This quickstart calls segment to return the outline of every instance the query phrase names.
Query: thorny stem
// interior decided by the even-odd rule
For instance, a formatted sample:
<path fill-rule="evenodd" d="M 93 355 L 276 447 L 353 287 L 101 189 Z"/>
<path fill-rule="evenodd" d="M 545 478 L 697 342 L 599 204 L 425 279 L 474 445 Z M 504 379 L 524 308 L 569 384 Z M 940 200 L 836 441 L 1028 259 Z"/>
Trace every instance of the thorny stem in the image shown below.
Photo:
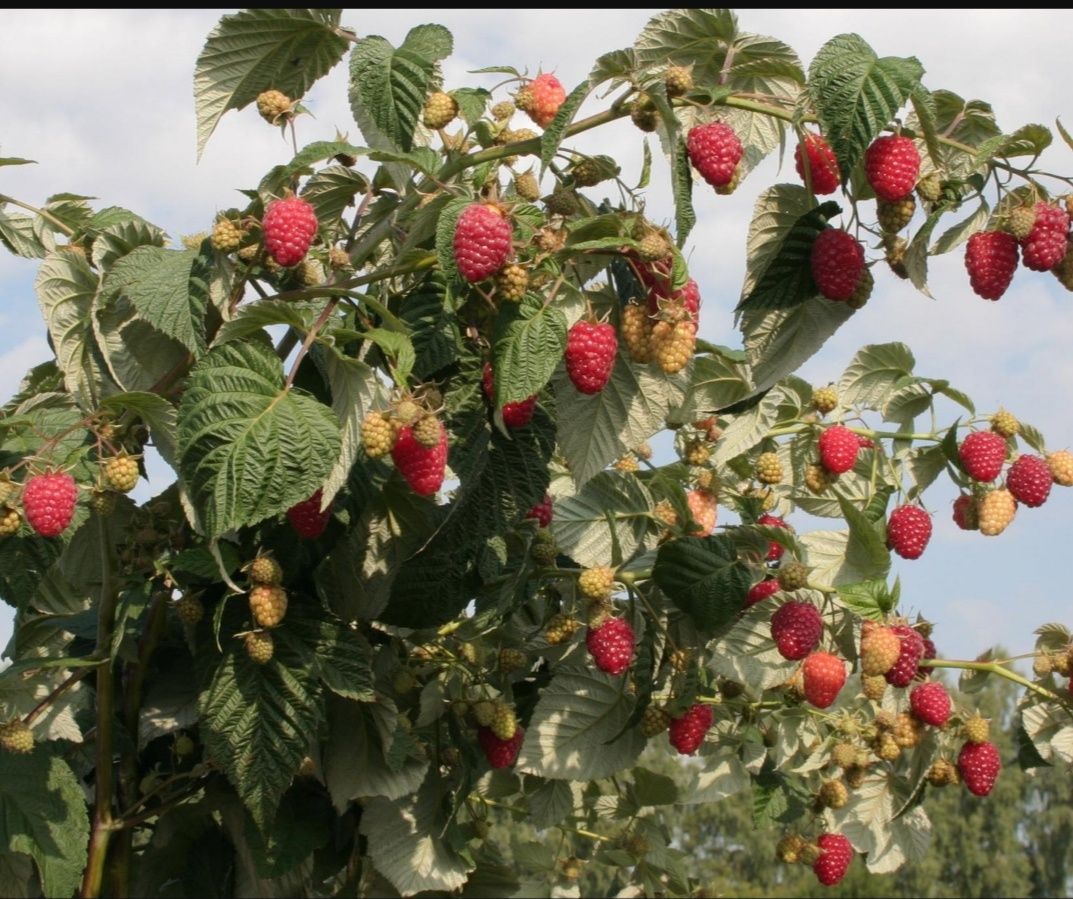
<path fill-rule="evenodd" d="M 919 663 L 921 667 L 960 669 L 985 672 L 997 675 L 1020 685 L 1051 701 L 1062 702 L 1062 698 L 1050 690 L 1037 684 L 1025 677 L 996 662 L 985 662 L 961 660 L 924 659 Z"/>
<path fill-rule="evenodd" d="M 97 689 L 95 791 L 95 811 L 87 862 L 80 892 L 80 897 L 96 897 L 100 895 L 102 882 L 109 845 L 114 830 L 112 808 L 114 788 L 113 765 L 114 673 L 110 656 L 118 591 L 113 576 L 111 534 L 108 519 L 99 521 L 99 550 L 102 575 L 98 613 L 96 653 L 106 659 L 97 669 Z"/>

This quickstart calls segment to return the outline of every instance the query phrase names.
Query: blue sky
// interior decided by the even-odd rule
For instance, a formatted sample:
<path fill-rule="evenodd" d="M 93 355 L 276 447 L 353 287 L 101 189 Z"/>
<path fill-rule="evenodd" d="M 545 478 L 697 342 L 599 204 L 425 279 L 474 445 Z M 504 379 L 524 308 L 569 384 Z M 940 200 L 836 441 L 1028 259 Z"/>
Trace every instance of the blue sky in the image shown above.
<path fill-rule="evenodd" d="M 166 228 L 173 237 L 210 228 L 215 211 L 241 202 L 234 188 L 254 186 L 265 169 L 290 158 L 289 147 L 250 110 L 225 115 L 200 164 L 196 164 L 191 72 L 206 35 L 224 10 L 12 11 L 5 16 L 5 52 L 0 55 L 0 83 L 8 84 L 0 155 L 34 158 L 38 166 L 0 168 L 0 191 L 36 204 L 63 190 L 96 197 L 98 206 L 125 205 Z M 904 340 L 916 354 L 918 374 L 946 378 L 973 397 L 982 412 L 1005 406 L 1043 430 L 1051 449 L 1073 446 L 1068 399 L 1073 393 L 1073 297 L 1050 276 L 1020 270 L 1009 292 L 997 304 L 980 300 L 969 290 L 960 251 L 932 262 L 932 301 L 879 267 L 873 299 L 799 374 L 817 384 L 837 379 L 859 345 Z M 1052 126 L 1057 114 L 1073 129 L 1073 113 L 1068 104 L 1068 41 L 1073 12 L 1000 11 L 742 10 L 742 28 L 778 37 L 795 48 L 806 65 L 825 40 L 838 32 L 858 32 L 882 55 L 916 55 L 926 68 L 925 85 L 988 100 L 1006 132 L 1033 121 Z M 1022 509 L 1006 534 L 990 539 L 956 530 L 949 517 L 953 488 L 942 483 L 926 497 L 936 534 L 921 560 L 897 563 L 905 605 L 935 620 L 939 651 L 949 657 L 971 657 L 998 641 L 1016 652 L 1031 649 L 1033 628 L 1069 616 L 1048 562 L 1063 558 L 1073 517 L 1073 491 L 1057 488 L 1041 510 Z M 631 44 L 654 10 L 438 10 L 348 10 L 343 22 L 361 34 L 380 33 L 397 45 L 412 25 L 440 21 L 455 34 L 455 55 L 444 65 L 448 88 L 496 80 L 465 71 L 496 63 L 556 72 L 568 89 L 583 78 L 596 55 Z M 772 157 L 729 198 L 699 187 L 695 194 L 699 223 L 686 249 L 704 298 L 702 337 L 738 346 L 731 315 L 742 281 L 745 234 L 756 194 L 776 180 L 797 181 L 793 170 Z M 0 401 L 12 395 L 25 368 L 49 356 L 32 289 L 35 264 L 3 254 L 0 258 Z M 305 101 L 316 118 L 301 120 L 300 141 L 331 138 L 337 127 L 361 143 L 349 114 L 341 71 L 315 87 Z M 640 170 L 640 135 L 626 122 L 579 142 L 579 149 L 615 153 L 628 176 Z M 658 159 L 647 205 L 650 217 L 670 219 L 666 177 Z M 1073 172 L 1073 153 L 1059 141 L 1043 156 L 1044 168 Z M 10 631 L 8 610 L 0 607 L 0 647 Z"/>

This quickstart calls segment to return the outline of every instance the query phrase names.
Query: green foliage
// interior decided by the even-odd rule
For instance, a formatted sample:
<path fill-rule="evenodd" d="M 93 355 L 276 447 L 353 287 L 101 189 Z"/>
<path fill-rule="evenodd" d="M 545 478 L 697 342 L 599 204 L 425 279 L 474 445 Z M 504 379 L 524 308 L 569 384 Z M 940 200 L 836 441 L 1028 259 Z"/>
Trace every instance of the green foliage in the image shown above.
<path fill-rule="evenodd" d="M 137 213 L 71 193 L 52 194 L 40 208 L 0 196 L 0 244 L 39 266 L 35 288 L 55 358 L 31 371 L 0 415 L 0 596 L 18 611 L 9 667 L 0 673 L 0 893 L 14 895 L 565 895 L 815 895 L 812 875 L 769 863 L 780 833 L 846 835 L 857 856 L 842 891 L 1046 895 L 1064 890 L 1073 822 L 1060 789 L 1073 758 L 1073 720 L 1066 682 L 1073 636 L 1062 624 L 1040 628 L 1032 679 L 997 652 L 973 662 L 926 659 L 920 669 L 965 668 L 948 727 L 915 728 L 905 688 L 875 698 L 859 659 L 865 626 L 905 622 L 885 526 L 890 507 L 921 499 L 946 475 L 967 496 L 980 496 L 957 455 L 964 433 L 988 427 L 988 416 L 948 380 L 916 373 L 913 352 L 901 342 L 864 346 L 850 359 L 830 402 L 794 373 L 859 309 L 818 296 L 810 260 L 817 234 L 840 226 L 869 248 L 870 278 L 888 267 L 927 294 L 929 257 L 953 251 L 983 228 L 1006 228 L 1013 208 L 1045 192 L 1034 160 L 1052 139 L 1043 125 L 1001 129 L 987 103 L 928 88 L 914 57 L 879 57 L 855 34 L 829 40 L 806 71 L 786 43 L 743 31 L 730 10 L 677 9 L 654 16 L 632 47 L 605 55 L 555 111 L 526 109 L 528 79 L 511 66 L 482 69 L 508 79 L 492 89 L 444 84 L 454 38 L 439 24 L 416 25 L 399 45 L 343 27 L 341 10 L 260 10 L 224 15 L 199 56 L 194 79 L 199 155 L 225 112 L 245 110 L 266 90 L 287 95 L 291 148 L 184 250 Z M 741 346 L 698 341 L 694 290 L 684 246 L 701 207 L 685 141 L 692 127 L 718 119 L 742 141 L 739 181 L 794 133 L 818 123 L 841 162 L 842 193 L 821 203 L 801 184 L 758 186 L 736 314 Z M 923 153 L 922 220 L 900 245 L 877 230 L 861 162 L 873 139 L 895 129 L 911 135 Z M 659 137 L 669 168 L 674 227 L 644 217 L 653 156 L 647 143 L 638 187 L 627 185 L 612 154 L 582 155 L 574 138 L 632 114 Z M 459 277 L 453 237 L 463 209 L 493 203 L 511 222 L 510 263 L 524 271 L 525 291 Z M 772 617 L 791 602 L 817 610 L 821 648 L 849 667 L 845 686 L 824 710 L 808 702 L 799 660 L 782 655 Z M 1005 766 L 990 803 L 932 782 L 965 742 L 960 730 L 977 706 L 990 716 Z M 564 360 L 569 326 L 582 319 L 609 321 L 621 336 L 607 386 L 591 396 L 575 388 Z M 347 92 L 364 147 L 301 117 L 303 95 L 351 49 Z M 284 268 L 262 220 L 268 200 L 292 194 L 309 201 L 318 222 L 302 261 Z M 79 488 L 61 535 L 41 537 L 30 477 L 62 468 Z M 154 496 L 118 497 L 105 472 L 157 453 L 176 477 Z M 819 436 L 838 421 L 862 439 L 854 465 L 836 478 L 820 464 Z M 460 105 L 460 119 L 433 131 L 420 122 L 428 94 L 445 88 Z M 807 578 L 752 605 L 751 589 L 795 562 Z M 548 123 L 540 137 L 512 142 L 508 101 Z M 577 173 L 583 159 L 605 167 L 600 206 Z M 1025 423 L 1008 450 L 1046 452 L 1043 433 Z M 714 712 L 694 746 L 673 718 Z M 667 92 L 669 67 L 688 69 L 694 86 Z M 1034 850 L 993 862 L 1012 835 Z M 835 745 L 848 741 L 854 760 L 835 765 Z M 484 394 L 485 365 L 494 367 L 495 395 Z"/>

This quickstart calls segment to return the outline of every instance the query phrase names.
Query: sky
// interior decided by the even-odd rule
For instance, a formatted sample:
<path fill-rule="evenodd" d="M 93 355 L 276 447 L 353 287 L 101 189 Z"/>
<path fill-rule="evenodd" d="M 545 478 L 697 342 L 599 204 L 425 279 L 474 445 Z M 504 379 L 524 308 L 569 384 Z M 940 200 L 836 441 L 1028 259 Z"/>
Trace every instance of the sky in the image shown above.
<path fill-rule="evenodd" d="M 12 11 L 4 15 L 5 49 L 0 62 L 5 128 L 0 134 L 0 155 L 35 159 L 37 166 L 0 167 L 0 191 L 36 205 L 60 190 L 96 197 L 98 206 L 124 205 L 167 229 L 173 238 L 210 229 L 216 210 L 242 204 L 236 189 L 254 186 L 266 168 L 290 160 L 289 146 L 250 109 L 225 115 L 200 161 L 196 162 L 192 79 L 194 63 L 208 33 L 225 10 L 66 10 Z M 904 341 L 916 355 L 918 375 L 945 378 L 972 397 L 982 412 L 1004 406 L 1044 431 L 1050 450 L 1073 446 L 1073 353 L 1073 298 L 1052 276 L 1020 270 L 1007 294 L 995 304 L 980 300 L 969 289 L 960 251 L 931 261 L 931 300 L 878 265 L 873 299 L 798 374 L 819 385 L 837 379 L 860 345 Z M 739 12 L 741 29 L 780 38 L 796 50 L 806 67 L 822 44 L 836 33 L 857 32 L 881 55 L 916 56 L 926 69 L 924 84 L 989 101 L 1004 132 L 1034 121 L 1053 127 L 1056 115 L 1070 128 L 1068 39 L 1073 11 L 991 10 L 954 11 L 749 9 Z M 1070 621 L 1068 604 L 1051 568 L 1067 551 L 1073 514 L 1073 491 L 1056 488 L 1042 509 L 1021 509 L 1014 524 L 998 539 L 959 531 L 950 520 L 953 486 L 942 483 L 925 496 L 934 517 L 935 534 L 922 559 L 896 562 L 905 608 L 920 611 L 936 624 L 935 639 L 942 656 L 971 658 L 995 643 L 1019 653 L 1032 649 L 1032 629 L 1047 621 Z M 446 87 L 495 85 L 496 76 L 468 75 L 469 70 L 496 64 L 555 72 L 568 90 L 584 79 L 597 55 L 631 45 L 655 10 L 345 10 L 342 21 L 360 35 L 381 34 L 397 46 L 413 25 L 437 21 L 455 33 L 455 53 L 443 64 Z M 700 183 L 693 192 L 699 222 L 685 250 L 703 297 L 701 336 L 721 344 L 741 345 L 731 317 L 743 276 L 745 235 L 757 193 L 776 181 L 798 182 L 791 163 L 779 169 L 775 153 L 731 197 L 717 196 Z M 50 356 L 31 287 L 37 264 L 0 253 L 0 402 L 12 396 L 24 370 Z M 362 142 L 348 110 L 344 73 L 337 70 L 313 88 L 303 102 L 314 115 L 300 120 L 300 142 L 332 138 L 337 129 Z M 641 135 L 623 121 L 576 143 L 580 150 L 615 154 L 629 183 L 640 170 Z M 663 161 L 657 157 L 647 208 L 649 217 L 668 222 L 673 216 Z M 1041 160 L 1048 170 L 1073 172 L 1073 153 L 1058 139 Z M 0 606 L 0 648 L 10 633 L 9 610 Z M 149 473 L 163 487 L 160 467 Z"/>

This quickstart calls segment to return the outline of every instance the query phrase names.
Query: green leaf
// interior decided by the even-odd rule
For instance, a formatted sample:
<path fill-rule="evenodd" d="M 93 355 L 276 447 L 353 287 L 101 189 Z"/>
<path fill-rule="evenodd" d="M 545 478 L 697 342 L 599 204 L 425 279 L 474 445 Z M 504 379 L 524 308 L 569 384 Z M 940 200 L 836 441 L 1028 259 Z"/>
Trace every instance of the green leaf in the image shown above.
<path fill-rule="evenodd" d="M 692 202 L 692 187 L 693 183 L 687 147 L 684 139 L 680 136 L 675 136 L 673 149 L 670 155 L 672 192 L 675 208 L 675 237 L 678 247 L 683 246 L 696 222 L 696 215 Z M 662 97 L 657 105 L 663 104 Z"/>
<path fill-rule="evenodd" d="M 55 240 L 40 218 L 23 215 L 8 215 L 0 210 L 0 242 L 13 254 L 26 258 L 44 258 L 55 249 Z"/>
<path fill-rule="evenodd" d="M 446 278 L 450 281 L 458 281 L 462 279 L 458 271 L 454 255 L 453 244 L 457 221 L 463 210 L 474 201 L 465 197 L 459 197 L 448 202 L 442 211 L 437 221 L 436 230 L 436 251 L 440 268 Z"/>
<path fill-rule="evenodd" d="M 450 892 L 461 888 L 474 865 L 468 862 L 444 839 L 445 821 L 438 786 L 434 780 L 424 784 L 415 796 L 393 801 L 382 798 L 373 799 L 364 808 L 361 817 L 361 833 L 367 838 L 369 857 L 376 868 L 404 897 L 427 891 Z"/>
<path fill-rule="evenodd" d="M 261 9 L 245 9 L 237 14 L 223 16 L 210 34 L 197 60 L 194 81 L 194 91 L 197 116 L 198 158 L 219 121 L 227 110 L 241 109 L 254 101 L 264 90 L 275 89 L 294 99 L 302 97 L 312 84 L 337 64 L 349 46 L 347 40 L 338 33 L 341 9 Z"/>
<path fill-rule="evenodd" d="M 244 849 L 248 852 L 258 875 L 258 894 L 265 895 L 267 885 L 261 879 L 280 878 L 292 872 L 296 886 L 302 884 L 307 874 L 299 867 L 316 850 L 326 845 L 332 838 L 331 822 L 334 817 L 329 803 L 322 791 L 297 788 L 288 791 L 283 798 L 279 812 L 271 828 L 262 834 L 248 815 L 242 815 L 244 826 L 239 833 L 231 832 L 232 838 Z M 229 818 L 224 812 L 225 821 Z M 235 892 L 246 892 L 240 889 Z"/>
<path fill-rule="evenodd" d="M 648 515 L 653 500 L 639 479 L 616 472 L 602 472 L 591 479 L 573 496 L 557 502 L 551 528 L 561 551 L 585 567 L 606 564 L 617 555 L 619 563 L 629 560 L 641 545 L 648 528 Z"/>
<path fill-rule="evenodd" d="M 942 157 L 942 152 L 935 121 L 936 116 L 935 103 L 932 93 L 921 85 L 912 92 L 910 99 L 914 111 L 909 118 L 908 124 L 919 131 L 919 138 L 922 138 L 930 160 L 935 165 L 940 165 Z"/>
<path fill-rule="evenodd" d="M 561 669 L 544 691 L 533 713 L 516 766 L 518 770 L 557 780 L 591 780 L 609 776 L 633 764 L 646 742 L 637 728 L 623 729 L 633 710 L 634 700 L 625 692 L 623 679 L 582 667 Z"/>
<path fill-rule="evenodd" d="M 386 758 L 390 743 L 384 744 L 395 732 L 399 715 L 392 704 L 369 704 L 333 699 L 328 703 L 329 738 L 324 751 L 324 769 L 325 781 L 335 807 L 340 813 L 347 808 L 351 800 L 377 796 L 392 800 L 406 796 L 418 788 L 424 779 L 429 766 L 427 761 L 407 757 L 400 766 L 389 767 Z"/>
<path fill-rule="evenodd" d="M 955 249 L 970 238 L 974 234 L 984 228 L 990 215 L 990 208 L 986 201 L 982 199 L 974 212 L 962 221 L 946 230 L 929 250 L 930 255 L 936 256 L 941 255 Z"/>
<path fill-rule="evenodd" d="M 276 325 L 286 325 L 293 328 L 304 334 L 308 332 L 323 309 L 323 300 L 301 301 L 263 300 L 242 304 L 235 317 L 221 325 L 213 344 L 220 345 L 247 338 L 253 335 L 263 335 L 264 329 Z"/>
<path fill-rule="evenodd" d="M 858 34 L 842 34 L 831 39 L 818 52 L 810 66 L 808 87 L 824 133 L 838 159 L 844 182 L 863 157 L 865 150 L 892 120 L 899 110 L 919 87 L 924 69 L 915 58 L 879 57 Z"/>
<path fill-rule="evenodd" d="M 805 551 L 803 561 L 813 569 L 809 579 L 818 585 L 836 586 L 885 576 L 889 569 L 890 561 L 889 553 L 877 534 L 875 540 L 870 539 L 862 526 L 858 526 L 856 536 L 851 538 L 850 531 L 812 531 L 800 537 L 800 542 Z M 855 511 L 858 522 L 864 514 Z"/>
<path fill-rule="evenodd" d="M 332 407 L 341 425 L 340 446 L 339 454 L 323 486 L 324 502 L 330 502 L 344 486 L 362 447 L 361 428 L 365 417 L 374 409 L 382 407 L 385 402 L 384 389 L 372 368 L 360 361 L 341 354 L 335 346 L 328 346 L 322 353 L 332 396 Z"/>
<path fill-rule="evenodd" d="M 314 670 L 315 647 L 309 647 L 285 626 L 276 630 L 273 659 L 261 666 L 250 659 L 241 640 L 227 640 L 222 657 L 205 658 L 201 663 L 199 706 L 202 738 L 209 758 L 222 767 L 260 829 L 265 830 L 275 817 L 277 807 L 324 716 L 323 700 Z M 209 655 L 204 650 L 198 658 Z"/>
<path fill-rule="evenodd" d="M 844 568 L 851 571 L 856 571 L 864 573 L 863 579 L 873 579 L 884 577 L 889 570 L 891 562 L 890 553 L 886 545 L 885 538 L 864 512 L 845 499 L 840 499 L 844 519 L 849 526 L 849 539 L 847 544 Z M 844 583 L 847 577 L 844 573 L 836 583 Z"/>
<path fill-rule="evenodd" d="M 0 753 L 0 847 L 6 850 L 31 856 L 37 866 L 44 896 L 69 896 L 77 890 L 87 858 L 89 823 L 85 800 L 80 781 L 66 761 L 38 747 L 32 754 L 19 755 L 8 752 Z"/>
<path fill-rule="evenodd" d="M 232 342 L 209 352 L 193 370 L 179 410 L 179 460 L 182 476 L 209 537 L 216 537 L 232 529 L 264 520 L 310 497 L 321 484 L 340 453 L 339 424 L 330 409 L 294 389 L 283 389 L 282 366 L 269 345 Z"/>
<path fill-rule="evenodd" d="M 1021 127 L 1011 134 L 995 136 L 984 141 L 976 148 L 975 164 L 982 165 L 997 157 L 1007 158 L 1018 156 L 1037 156 L 1050 146 L 1053 138 L 1048 128 L 1038 124 L 1030 124 Z"/>
<path fill-rule="evenodd" d="M 797 223 L 814 209 L 814 200 L 805 188 L 799 185 L 776 184 L 761 193 L 755 203 L 747 237 L 746 254 L 746 273 L 741 294 L 742 300 L 754 292 L 766 270 L 778 256 L 787 236 Z"/>
<path fill-rule="evenodd" d="M 877 410 L 882 409 L 898 381 L 911 374 L 915 361 L 911 350 L 904 343 L 868 344 L 857 352 L 843 374 L 838 385 L 838 391 L 841 402 L 848 406 L 859 405 L 865 408 Z"/>
<path fill-rule="evenodd" d="M 133 305 L 141 319 L 163 333 L 183 344 L 191 353 L 200 354 L 205 349 L 205 338 L 202 328 L 208 301 L 206 260 L 195 251 L 181 251 L 152 246 L 144 246 L 136 249 L 115 263 L 104 282 L 102 290 L 104 294 L 124 297 Z"/>
<path fill-rule="evenodd" d="M 632 772 L 634 780 L 633 789 L 634 798 L 640 806 L 655 806 L 677 804 L 680 800 L 678 786 L 671 777 L 655 773 L 643 767 L 636 767 Z"/>
<path fill-rule="evenodd" d="M 92 242 L 91 255 L 92 262 L 98 270 L 107 271 L 117 259 L 125 256 L 138 247 L 150 245 L 162 247 L 167 239 L 163 230 L 127 210 L 117 207 L 110 207 L 97 214 L 91 223 L 92 228 L 96 232 Z"/>
<path fill-rule="evenodd" d="M 885 617 L 893 608 L 894 602 L 885 580 L 878 579 L 840 585 L 838 589 L 838 596 L 841 603 L 856 615 L 872 620 L 883 621 Z"/>
<path fill-rule="evenodd" d="M 574 810 L 574 798 L 570 783 L 560 780 L 546 780 L 528 797 L 529 817 L 534 826 L 541 828 L 553 826 L 563 821 Z M 535 778 L 527 778 L 527 783 Z"/>
<path fill-rule="evenodd" d="M 306 613 L 288 626 L 287 635 L 301 642 L 308 652 L 313 669 L 327 688 L 337 695 L 361 702 L 372 702 L 375 698 L 372 667 L 372 649 L 367 640 L 356 630 L 331 617 Z"/>
<path fill-rule="evenodd" d="M 716 464 L 724 464 L 741 454 L 750 450 L 764 438 L 778 419 L 779 411 L 786 397 L 781 386 L 772 389 L 755 405 L 734 417 L 724 431 L 716 447 L 715 460 Z"/>
<path fill-rule="evenodd" d="M 927 287 L 927 260 L 931 235 L 945 211 L 940 208 L 930 214 L 923 225 L 915 233 L 906 253 L 904 261 L 904 267 L 911 283 L 926 296 L 932 297 Z"/>
<path fill-rule="evenodd" d="M 728 536 L 722 535 L 702 538 L 682 538 L 664 544 L 660 547 L 653 573 L 657 585 L 677 607 L 690 616 L 700 629 L 708 632 L 717 630 L 735 618 L 742 608 L 753 577 L 747 566 L 738 559 L 736 546 Z"/>
<path fill-rule="evenodd" d="M 67 389 L 72 393 L 80 407 L 86 410 L 95 410 L 103 397 L 115 389 L 96 344 L 92 328 L 92 309 L 98 285 L 97 278 L 84 258 L 71 253 L 53 252 L 42 263 L 35 281 L 35 290 Z"/>
<path fill-rule="evenodd" d="M 753 394 L 752 376 L 748 365 L 735 360 L 724 353 L 697 354 L 694 358 L 689 390 L 682 407 L 675 414 L 677 420 L 692 421 L 706 414 L 718 411 L 741 401 Z"/>
<path fill-rule="evenodd" d="M 437 64 L 452 53 L 453 40 L 449 31 L 442 26 L 426 24 L 411 29 L 401 46 L 396 50 L 385 38 L 375 35 L 357 40 L 352 51 L 350 63 L 350 103 L 355 120 L 370 146 L 379 149 L 398 149 L 409 151 L 413 145 L 413 137 L 427 94 L 438 81 Z"/>
<path fill-rule="evenodd" d="M 790 373 L 795 371 L 818 351 L 833 333 L 854 314 L 854 310 L 846 303 L 816 297 L 790 309 L 748 311 L 742 317 L 741 324 L 746 352 L 752 369 L 756 392 L 764 390 Z"/>
<path fill-rule="evenodd" d="M 975 100 L 967 101 L 951 91 L 937 90 L 932 93 L 936 131 L 958 143 L 976 147 L 1001 133 L 995 121 L 991 106 L 983 101 Z M 945 143 L 940 146 L 942 167 L 954 178 L 964 178 L 976 171 L 978 167 L 975 155 Z"/>
<path fill-rule="evenodd" d="M 320 169 L 306 181 L 300 195 L 312 205 L 319 222 L 324 223 L 336 222 L 346 209 L 354 203 L 355 194 L 366 192 L 369 186 L 368 180 L 363 174 L 342 165 L 332 165 Z"/>
<path fill-rule="evenodd" d="M 587 79 L 575 88 L 565 99 L 557 111 L 555 116 L 542 133 L 540 147 L 541 174 L 543 173 L 554 158 L 564 137 L 567 128 L 591 91 L 597 86 L 598 82 Z"/>
<path fill-rule="evenodd" d="M 317 141 L 307 145 L 297 152 L 289 163 L 273 167 L 262 179 L 257 190 L 264 197 L 281 195 L 284 188 L 291 187 L 297 176 L 311 173 L 313 164 L 340 156 L 362 157 L 370 153 L 367 148 L 355 146 L 341 140 L 334 141 Z M 339 166 L 350 173 L 349 167 Z"/>
<path fill-rule="evenodd" d="M 154 446 L 169 465 L 176 466 L 177 415 L 175 408 L 166 400 L 157 394 L 142 392 L 129 392 L 111 396 L 102 403 L 102 408 L 107 408 L 134 412 L 150 429 Z"/>
<path fill-rule="evenodd" d="M 500 408 L 507 403 L 523 401 L 536 394 L 543 388 L 563 358 L 567 335 L 567 322 L 562 310 L 551 304 L 545 304 L 539 295 L 530 294 L 519 304 L 511 304 L 500 312 L 497 318 L 493 345 L 496 404 Z"/>
<path fill-rule="evenodd" d="M 609 382 L 600 393 L 592 395 L 580 394 L 561 368 L 552 378 L 558 414 L 558 441 L 576 484 L 583 484 L 613 461 L 663 429 L 666 416 L 681 400 L 680 380 L 664 374 L 655 365 L 633 366 L 621 346 Z"/>

